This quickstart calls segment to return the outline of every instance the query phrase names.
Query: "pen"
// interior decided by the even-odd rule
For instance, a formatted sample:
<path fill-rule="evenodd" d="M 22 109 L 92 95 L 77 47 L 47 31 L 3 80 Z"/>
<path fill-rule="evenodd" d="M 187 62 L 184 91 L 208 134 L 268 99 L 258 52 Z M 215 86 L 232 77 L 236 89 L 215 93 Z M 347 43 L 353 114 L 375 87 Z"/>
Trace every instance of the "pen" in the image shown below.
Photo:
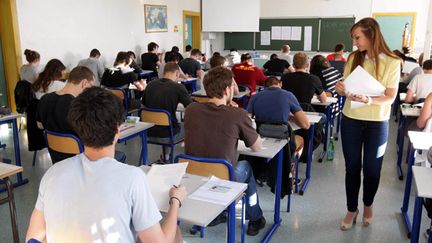
<path fill-rule="evenodd" d="M 174 188 L 178 188 L 178 186 L 174 185 L 173 186 Z"/>

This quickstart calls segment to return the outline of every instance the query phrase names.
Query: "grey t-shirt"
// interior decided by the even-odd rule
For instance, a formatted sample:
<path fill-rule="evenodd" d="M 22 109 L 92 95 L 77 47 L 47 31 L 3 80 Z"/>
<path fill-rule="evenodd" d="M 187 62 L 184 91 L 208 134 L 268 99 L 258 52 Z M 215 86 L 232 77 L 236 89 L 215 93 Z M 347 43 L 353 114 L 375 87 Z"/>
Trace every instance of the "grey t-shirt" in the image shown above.
<path fill-rule="evenodd" d="M 93 73 L 95 77 L 95 84 L 96 86 L 100 86 L 100 81 L 105 70 L 104 66 L 103 65 L 99 59 L 90 57 L 91 58 L 84 59 L 80 61 L 79 60 L 78 66 L 84 66 L 90 69 Z"/>
<path fill-rule="evenodd" d="M 55 164 L 46 172 L 41 181 L 38 197 L 35 208 L 43 212 L 46 224 L 47 242 L 105 242 L 108 238 L 112 242 L 136 242 L 136 231 L 145 230 L 159 222 L 161 215 L 152 196 L 144 173 L 141 169 L 121 163 L 112 158 L 103 158 L 96 161 L 90 161 L 83 153 Z"/>
<path fill-rule="evenodd" d="M 29 64 L 22 66 L 19 71 L 20 75 L 20 79 L 23 80 L 30 81 L 28 82 L 33 83 L 36 79 L 38 76 L 38 71 L 36 66 Z"/>

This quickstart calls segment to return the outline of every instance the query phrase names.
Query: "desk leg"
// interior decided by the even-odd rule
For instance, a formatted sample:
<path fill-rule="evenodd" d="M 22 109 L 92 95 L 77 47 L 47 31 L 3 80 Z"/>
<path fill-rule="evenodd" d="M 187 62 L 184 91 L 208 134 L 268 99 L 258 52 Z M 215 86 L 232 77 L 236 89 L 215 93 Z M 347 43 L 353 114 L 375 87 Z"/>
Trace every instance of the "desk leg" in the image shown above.
<path fill-rule="evenodd" d="M 401 210 L 402 215 L 407 232 L 407 236 L 410 237 L 411 233 L 411 223 L 408 214 L 408 210 L 410 195 L 412 179 L 412 168 L 414 161 L 414 154 L 415 150 L 413 148 L 412 143 L 410 143 L 408 151 L 408 156 L 407 158 L 408 162 L 408 166 L 406 180 L 405 188 L 404 192 L 403 203 Z"/>
<path fill-rule="evenodd" d="M 396 138 L 397 146 L 397 157 L 398 155 L 397 162 L 397 171 L 399 180 L 403 180 L 403 171 L 401 165 L 401 163 L 403 155 L 403 151 L 405 135 L 404 133 L 405 131 L 406 118 L 405 117 L 401 115 L 400 118 L 399 122 L 397 140 Z"/>
<path fill-rule="evenodd" d="M 331 119 L 331 107 L 330 105 L 326 107 L 326 118 L 325 129 L 323 143 L 323 151 L 322 151 L 318 160 L 320 162 L 322 162 L 326 155 L 327 150 L 328 134 L 329 130 L 329 126 Z"/>
<path fill-rule="evenodd" d="M 311 178 L 311 167 L 313 150 L 313 146 L 314 128 L 314 124 L 311 124 L 310 128 L 309 129 L 309 135 L 308 154 L 306 172 L 306 178 L 299 193 L 301 195 L 303 195 L 306 190 L 308 185 Z"/>
<path fill-rule="evenodd" d="M 15 162 L 17 166 L 22 166 L 21 163 L 20 151 L 19 138 L 18 132 L 17 121 L 16 119 L 13 119 L 12 126 L 13 124 L 13 130 L 14 148 L 15 158 Z M 28 179 L 23 179 L 22 174 L 22 172 L 21 172 L 17 174 L 17 182 L 13 183 L 14 188 L 15 187 L 23 185 L 27 183 L 28 183 Z"/>
<path fill-rule="evenodd" d="M 19 237 L 17 225 L 16 220 L 16 209 L 14 199 L 13 191 L 13 187 L 8 177 L 7 177 L 3 179 L 6 186 L 8 194 L 8 200 L 7 200 L 9 205 L 10 215 L 12 228 L 13 236 L 14 243 L 19 243 Z"/>
<path fill-rule="evenodd" d="M 145 129 L 141 134 L 142 146 L 140 155 L 139 164 L 140 165 L 145 164 L 143 165 L 148 165 L 148 159 L 147 136 L 147 132 Z"/>
<path fill-rule="evenodd" d="M 422 209 L 423 205 L 423 198 L 421 197 L 416 197 L 415 202 L 414 212 L 413 221 L 412 231 L 411 236 L 411 243 L 418 243 L 419 239 L 419 235 L 421 222 Z"/>
<path fill-rule="evenodd" d="M 281 221 L 280 216 L 280 204 L 281 194 L 282 174 L 283 153 L 283 148 L 278 152 L 277 171 L 276 181 L 275 196 L 274 217 L 274 222 L 272 226 L 267 233 L 262 241 L 263 242 L 269 242 L 272 236 L 280 225 Z"/>
<path fill-rule="evenodd" d="M 245 94 L 242 98 L 243 107 L 246 111 L 247 109 L 247 105 L 248 105 L 247 101 L 247 97 Z"/>
<path fill-rule="evenodd" d="M 233 204 L 232 202 L 228 208 L 229 213 L 228 213 L 227 232 L 227 242 L 231 243 L 235 243 L 235 217 L 236 219 L 235 210 L 235 206 L 236 204 L 234 200 Z"/>

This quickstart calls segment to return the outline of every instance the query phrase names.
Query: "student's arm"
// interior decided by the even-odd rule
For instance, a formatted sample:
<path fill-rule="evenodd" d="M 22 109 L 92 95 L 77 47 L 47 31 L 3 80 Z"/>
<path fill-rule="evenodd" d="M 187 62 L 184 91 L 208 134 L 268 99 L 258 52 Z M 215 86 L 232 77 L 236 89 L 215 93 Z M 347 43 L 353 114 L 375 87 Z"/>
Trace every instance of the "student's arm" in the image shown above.
<path fill-rule="evenodd" d="M 320 93 L 322 94 L 317 95 L 318 100 L 322 103 L 326 102 L 327 100 L 327 96 L 325 92 L 324 91 Z"/>
<path fill-rule="evenodd" d="M 294 120 L 295 124 L 299 126 L 300 128 L 308 130 L 310 126 L 310 124 L 305 112 L 302 110 L 299 111 L 294 113 Z"/>
<path fill-rule="evenodd" d="M 184 85 L 178 84 L 179 85 L 178 94 L 179 99 L 180 103 L 182 103 L 185 108 L 191 103 L 193 102 L 190 95 L 189 94 L 187 90 Z"/>
<path fill-rule="evenodd" d="M 427 121 L 432 117 L 432 93 L 430 93 L 426 98 L 423 107 L 420 112 L 420 116 L 418 118 L 416 122 L 417 126 L 422 129 L 426 126 Z"/>
<path fill-rule="evenodd" d="M 101 78 L 104 73 L 105 69 L 103 64 L 99 59 L 97 63 L 97 68 L 98 76 Z"/>
<path fill-rule="evenodd" d="M 251 150 L 255 152 L 260 151 L 262 148 L 262 140 L 260 136 L 258 136 L 256 140 L 252 146 L 250 146 Z"/>
<path fill-rule="evenodd" d="M 234 96 L 239 95 L 239 89 L 237 84 L 235 80 L 234 79 L 233 77 L 233 81 L 234 85 L 233 83 L 234 87 Z"/>
<path fill-rule="evenodd" d="M 327 96 L 325 92 L 324 93 L 324 89 L 320 79 L 317 76 L 313 75 L 312 76 L 312 83 L 315 90 L 315 94 L 317 95 L 318 100 L 322 103 L 326 102 L 327 100 Z"/>
<path fill-rule="evenodd" d="M 406 97 L 404 102 L 407 103 L 413 103 L 415 99 L 414 97 L 414 93 L 411 89 L 407 89 Z"/>
<path fill-rule="evenodd" d="M 26 242 L 30 240 L 30 239 L 34 239 L 39 241 L 41 242 L 45 242 L 46 238 L 46 226 L 43 212 L 38 210 L 39 209 L 34 209 L 31 216 L 29 225 L 26 236 Z"/>

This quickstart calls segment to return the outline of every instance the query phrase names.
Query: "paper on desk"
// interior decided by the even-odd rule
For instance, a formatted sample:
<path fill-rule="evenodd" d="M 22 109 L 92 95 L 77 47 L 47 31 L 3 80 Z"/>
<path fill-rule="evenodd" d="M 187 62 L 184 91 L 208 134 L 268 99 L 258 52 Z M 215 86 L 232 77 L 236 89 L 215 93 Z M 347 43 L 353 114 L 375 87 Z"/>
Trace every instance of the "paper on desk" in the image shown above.
<path fill-rule="evenodd" d="M 164 208 L 168 205 L 169 194 L 169 190 L 175 185 L 179 185 L 183 176 L 185 174 L 188 163 L 177 163 L 173 164 L 169 164 L 163 165 L 153 164 L 147 175 L 148 180 L 150 189 L 154 198 L 159 209 Z"/>
<path fill-rule="evenodd" d="M 227 205 L 236 198 L 237 195 L 245 188 L 245 184 L 243 183 L 234 182 L 220 179 L 214 176 L 212 176 L 208 181 L 199 187 L 196 191 L 191 194 L 188 198 L 222 205 Z"/>
<path fill-rule="evenodd" d="M 414 62 L 406 61 L 405 61 L 403 65 L 402 72 L 403 73 L 411 73 L 411 71 L 417 67 L 419 67 L 419 64 Z"/>
<path fill-rule="evenodd" d="M 355 70 L 346 78 L 344 82 L 346 90 L 350 93 L 354 94 L 372 96 L 380 96 L 384 94 L 385 88 L 381 83 L 377 81 L 374 77 L 364 70 L 361 66 L 357 66 Z"/>

